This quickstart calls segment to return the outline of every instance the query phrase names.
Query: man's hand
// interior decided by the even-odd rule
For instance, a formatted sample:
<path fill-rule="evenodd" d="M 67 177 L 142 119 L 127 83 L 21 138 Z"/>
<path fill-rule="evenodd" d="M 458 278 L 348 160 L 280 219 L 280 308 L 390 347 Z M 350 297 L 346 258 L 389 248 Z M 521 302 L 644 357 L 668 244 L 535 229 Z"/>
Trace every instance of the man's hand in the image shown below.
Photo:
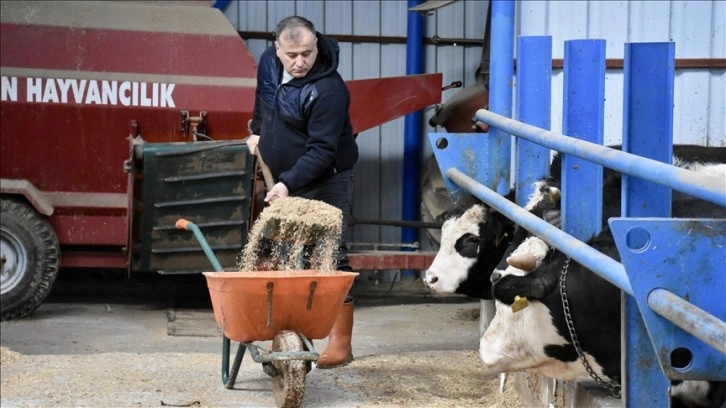
<path fill-rule="evenodd" d="M 286 197 L 290 194 L 286 186 L 282 183 L 278 181 L 267 194 L 264 200 L 266 203 L 270 203 L 274 202 L 277 198 Z"/>
<path fill-rule="evenodd" d="M 250 152 L 252 155 L 256 155 L 257 151 L 257 144 L 258 146 L 260 136 L 258 135 L 253 135 L 255 134 L 251 135 L 246 139 L 246 143 Z"/>

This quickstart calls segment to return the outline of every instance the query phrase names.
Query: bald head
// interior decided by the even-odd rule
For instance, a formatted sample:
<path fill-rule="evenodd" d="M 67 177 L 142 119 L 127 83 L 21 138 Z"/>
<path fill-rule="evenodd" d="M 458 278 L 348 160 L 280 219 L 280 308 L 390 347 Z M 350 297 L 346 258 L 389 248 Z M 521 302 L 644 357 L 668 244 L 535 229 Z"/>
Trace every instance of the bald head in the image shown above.
<path fill-rule="evenodd" d="M 278 23 L 274 32 L 276 40 L 280 40 L 282 38 L 287 41 L 296 42 L 304 40 L 304 36 L 308 33 L 314 36 L 316 31 L 313 23 L 305 18 L 298 16 L 291 16 L 283 19 Z"/>

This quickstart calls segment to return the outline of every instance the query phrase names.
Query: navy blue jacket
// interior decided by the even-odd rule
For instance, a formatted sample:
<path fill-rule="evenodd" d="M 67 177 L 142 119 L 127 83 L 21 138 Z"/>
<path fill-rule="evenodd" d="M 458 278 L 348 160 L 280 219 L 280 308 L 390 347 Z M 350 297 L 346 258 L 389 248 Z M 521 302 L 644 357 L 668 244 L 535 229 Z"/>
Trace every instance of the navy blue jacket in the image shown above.
<path fill-rule="evenodd" d="M 294 78 L 281 86 L 283 67 L 276 55 L 274 46 L 267 49 L 261 56 L 257 72 L 257 84 L 253 117 L 250 127 L 251 132 L 260 136 L 258 147 L 275 180 L 283 182 L 292 195 L 313 186 L 336 173 L 352 168 L 358 160 L 358 148 L 353 135 L 349 114 L 350 97 L 347 87 L 337 71 L 339 47 L 336 41 L 317 33 L 318 56 L 310 72 L 304 78 Z"/>

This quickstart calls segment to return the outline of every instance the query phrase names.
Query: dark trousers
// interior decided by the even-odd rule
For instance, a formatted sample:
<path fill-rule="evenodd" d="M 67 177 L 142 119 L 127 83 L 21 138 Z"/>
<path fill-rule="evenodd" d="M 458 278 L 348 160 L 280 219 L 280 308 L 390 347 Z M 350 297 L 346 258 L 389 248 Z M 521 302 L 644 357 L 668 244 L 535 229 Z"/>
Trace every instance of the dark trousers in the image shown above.
<path fill-rule="evenodd" d="M 322 201 L 338 208 L 342 211 L 343 218 L 342 233 L 338 245 L 339 248 L 337 260 L 338 264 L 338 269 L 343 268 L 350 269 L 347 256 L 348 250 L 345 240 L 351 213 L 353 201 L 353 193 L 354 173 L 353 169 L 348 169 L 332 176 L 318 184 L 291 195 L 303 198 Z"/>
<path fill-rule="evenodd" d="M 354 169 L 349 169 L 338 173 L 318 184 L 312 187 L 303 190 L 291 195 L 308 199 L 319 200 L 336 207 L 342 211 L 343 217 L 342 233 L 338 245 L 337 264 L 336 269 L 343 271 L 352 271 L 348 259 L 348 249 L 345 240 L 350 218 L 353 202 Z M 354 300 L 349 292 L 345 300 L 347 302 Z"/>

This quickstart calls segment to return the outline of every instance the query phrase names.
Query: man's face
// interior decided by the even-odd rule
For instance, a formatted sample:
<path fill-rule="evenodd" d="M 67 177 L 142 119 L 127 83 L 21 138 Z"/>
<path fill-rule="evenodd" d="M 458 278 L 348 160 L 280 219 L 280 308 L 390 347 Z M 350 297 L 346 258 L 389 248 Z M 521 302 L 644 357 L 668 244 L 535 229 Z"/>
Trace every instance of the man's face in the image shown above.
<path fill-rule="evenodd" d="M 285 70 L 295 78 L 300 78 L 305 77 L 312 67 L 315 62 L 318 53 L 317 46 L 317 40 L 314 34 L 308 30 L 299 28 L 292 29 L 299 31 L 292 36 L 289 30 L 283 32 L 275 42 L 277 55 L 283 64 Z"/>

